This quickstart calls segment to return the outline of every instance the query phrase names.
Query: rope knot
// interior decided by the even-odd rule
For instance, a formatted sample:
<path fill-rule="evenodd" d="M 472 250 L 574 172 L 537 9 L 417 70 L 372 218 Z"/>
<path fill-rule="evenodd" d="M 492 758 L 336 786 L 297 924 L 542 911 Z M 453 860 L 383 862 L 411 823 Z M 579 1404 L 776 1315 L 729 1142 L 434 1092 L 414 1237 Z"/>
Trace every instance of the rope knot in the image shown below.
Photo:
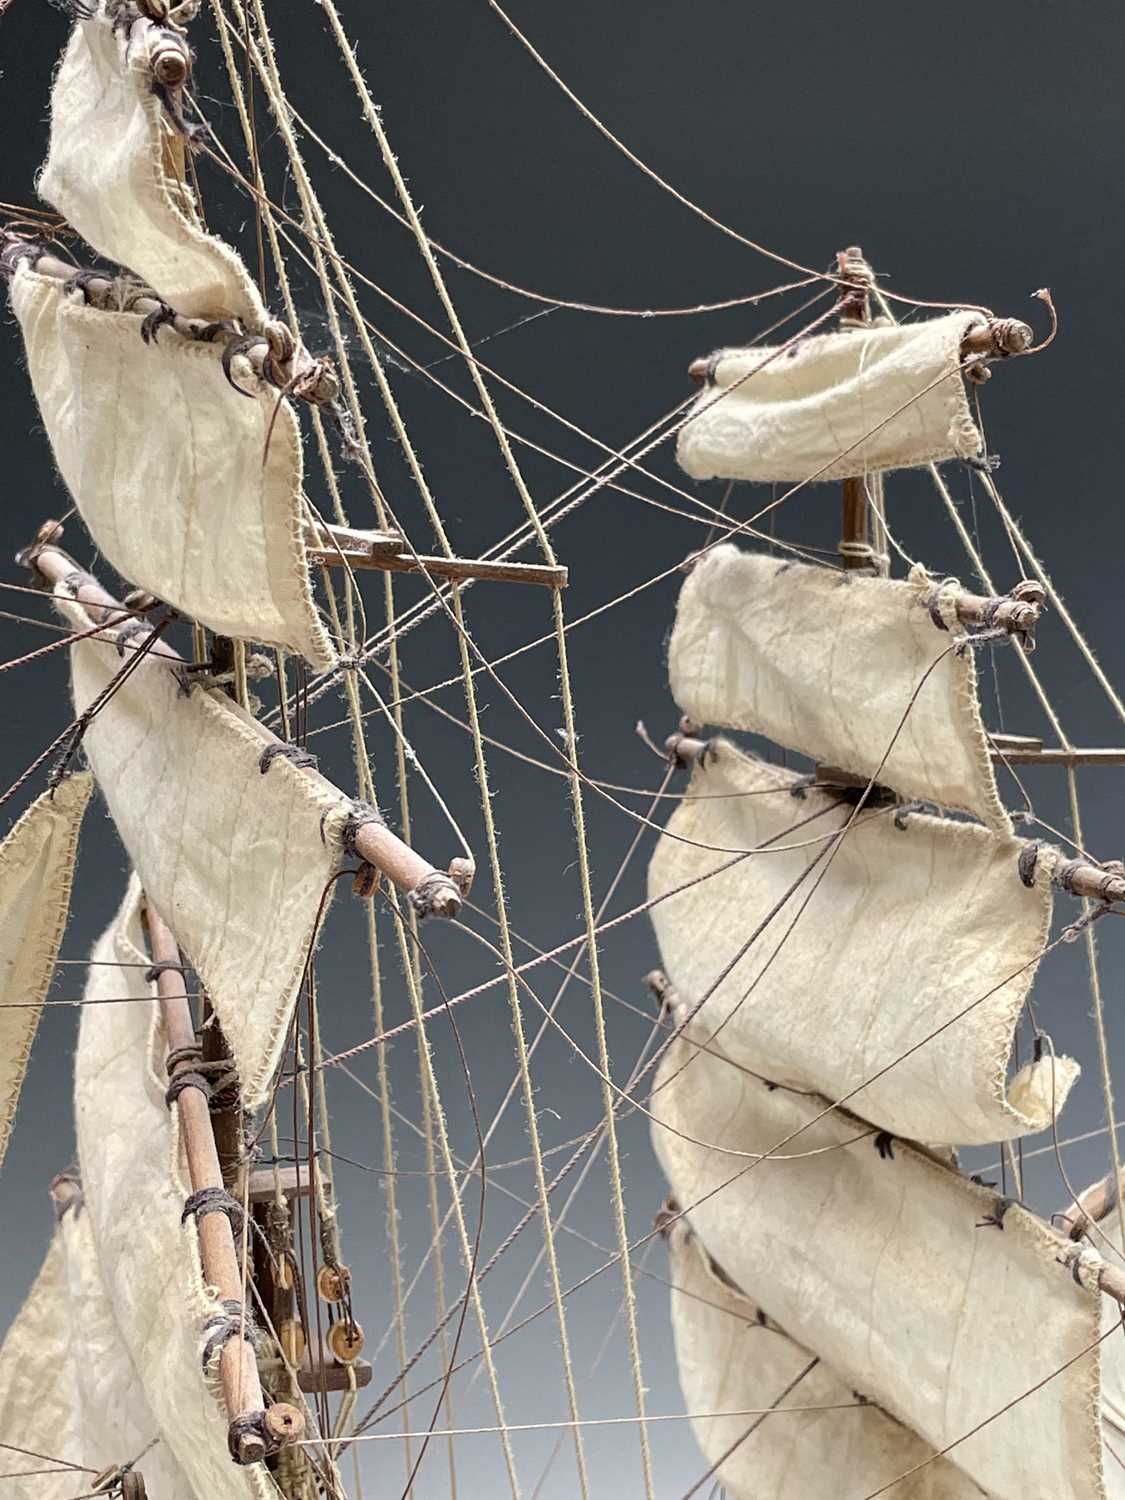
<path fill-rule="evenodd" d="M 203 1324 L 203 1331 L 207 1334 L 200 1361 L 205 1374 L 208 1370 L 212 1361 L 230 1339 L 242 1336 L 256 1353 L 258 1346 L 258 1332 L 248 1309 L 239 1300 L 227 1299 L 222 1302 L 223 1314 L 211 1317 Z"/>

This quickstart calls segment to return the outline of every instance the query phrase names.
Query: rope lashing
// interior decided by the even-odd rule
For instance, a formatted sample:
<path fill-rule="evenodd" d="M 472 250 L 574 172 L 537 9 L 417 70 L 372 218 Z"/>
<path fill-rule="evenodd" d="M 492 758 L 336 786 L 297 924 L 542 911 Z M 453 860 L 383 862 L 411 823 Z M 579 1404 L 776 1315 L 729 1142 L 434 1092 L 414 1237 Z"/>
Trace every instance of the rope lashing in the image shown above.
<path fill-rule="evenodd" d="M 49 247 L 45 243 L 34 241 L 15 240 L 5 246 L 0 255 L 0 272 L 9 278 L 14 276 L 19 265 L 26 263 L 33 271 L 41 258 L 51 253 Z"/>
<path fill-rule="evenodd" d="M 938 815 L 939 810 L 936 805 L 922 800 L 918 800 L 903 803 L 897 807 L 893 815 L 893 822 L 896 829 L 900 831 L 907 831 L 910 816 L 917 813 L 934 816 Z"/>
<path fill-rule="evenodd" d="M 802 774 L 793 782 L 789 789 L 789 794 L 792 798 L 806 801 L 808 790 L 816 784 L 817 779 L 816 772 Z"/>
<path fill-rule="evenodd" d="M 171 1080 L 164 1096 L 166 1105 L 170 1110 L 185 1088 L 197 1088 L 209 1102 L 212 1091 L 208 1079 L 199 1072 L 193 1069 L 177 1073 Z"/>
<path fill-rule="evenodd" d="M 452 891 L 456 894 L 459 905 L 460 901 L 460 892 L 456 884 L 447 874 L 435 870 L 408 892 L 408 900 L 421 920 L 432 915 L 438 897 Z"/>
<path fill-rule="evenodd" d="M 1102 1258 L 1091 1247 L 1077 1243 L 1066 1248 L 1059 1258 L 1059 1263 L 1069 1268 L 1073 1279 L 1077 1285 L 1088 1291 L 1100 1291 L 1100 1281 L 1103 1264 Z"/>
<path fill-rule="evenodd" d="M 875 1136 L 873 1144 L 881 1160 L 894 1160 L 894 1136 L 888 1131 L 879 1131 Z"/>
<path fill-rule="evenodd" d="M 995 1227 L 1003 1231 L 1004 1227 L 1003 1219 L 1016 1200 L 998 1195 L 991 1213 L 975 1223 L 975 1228 Z"/>
<path fill-rule="evenodd" d="M 888 554 L 878 549 L 868 541 L 849 539 L 841 539 L 836 546 L 840 556 L 866 564 L 876 571 L 890 565 L 890 558 Z"/>
<path fill-rule="evenodd" d="M 223 1315 L 217 1315 L 207 1320 L 203 1326 L 203 1331 L 208 1335 L 204 1344 L 201 1357 L 202 1368 L 206 1374 L 213 1359 L 230 1340 L 241 1336 L 256 1353 L 258 1346 L 258 1331 L 249 1312 L 240 1301 L 231 1299 L 222 1301 Z"/>
<path fill-rule="evenodd" d="M 296 767 L 317 769 L 319 765 L 318 757 L 300 745 L 278 742 L 266 746 L 259 758 L 259 769 L 262 775 L 267 774 L 274 761 L 280 757 L 287 760 Z"/>
<path fill-rule="evenodd" d="M 175 323 L 177 315 L 174 309 L 168 304 L 161 301 L 158 307 L 144 316 L 140 328 L 140 335 L 143 342 L 147 345 L 156 345 L 158 341 L 158 334 L 160 327 Z"/>
<path fill-rule="evenodd" d="M 236 1239 L 240 1238 L 245 1224 L 245 1216 L 242 1204 L 224 1188 L 206 1187 L 193 1192 L 186 1198 L 181 1216 L 181 1225 L 193 1218 L 197 1220 L 208 1213 L 224 1213 L 230 1222 L 232 1233 Z"/>
<path fill-rule="evenodd" d="M 105 272 L 90 268 L 82 268 L 66 279 L 63 285 L 64 293 L 79 292 L 85 305 L 90 305 L 92 301 L 91 290 L 92 283 L 103 282 L 107 279 Z"/>
<path fill-rule="evenodd" d="M 192 1045 L 170 1050 L 164 1063 L 169 1077 L 175 1073 L 176 1069 L 185 1063 L 193 1063 L 197 1072 L 202 1066 L 202 1047 L 197 1041 Z"/>
<path fill-rule="evenodd" d="M 344 849 L 351 858 L 363 859 L 356 847 L 356 837 L 363 828 L 370 825 L 385 826 L 385 821 L 379 810 L 374 804 L 357 799 L 350 802 L 348 812 L 340 830 L 340 837 Z"/>
<path fill-rule="evenodd" d="M 256 399 L 256 393 L 239 385 L 234 376 L 233 360 L 240 356 L 245 357 L 256 347 L 265 344 L 268 351 L 268 340 L 261 334 L 250 334 L 231 340 L 224 348 L 221 361 L 226 380 L 235 391 L 251 399 Z"/>
<path fill-rule="evenodd" d="M 188 968 L 181 962 L 173 960 L 161 960 L 153 963 L 145 972 L 144 977 L 145 983 L 154 983 L 162 972 L 175 972 L 185 976 Z"/>

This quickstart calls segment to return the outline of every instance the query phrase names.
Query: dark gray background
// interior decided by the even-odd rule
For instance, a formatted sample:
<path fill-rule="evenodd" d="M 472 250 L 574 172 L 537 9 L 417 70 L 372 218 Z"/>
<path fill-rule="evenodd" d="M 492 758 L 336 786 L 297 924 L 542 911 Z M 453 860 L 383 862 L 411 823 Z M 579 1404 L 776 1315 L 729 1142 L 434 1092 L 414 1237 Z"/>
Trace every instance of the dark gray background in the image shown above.
<path fill-rule="evenodd" d="M 1051 285 L 1063 328 L 1048 354 L 999 371 L 984 394 L 989 447 L 1003 458 L 998 480 L 1112 676 L 1119 670 L 1120 528 L 1121 25 L 1108 4 L 819 5 L 514 3 L 514 15 L 572 86 L 636 151 L 723 221 L 797 259 L 824 267 L 835 249 L 858 239 L 891 289 L 1043 319 L 1029 292 Z M 395 148 L 432 235 L 504 278 L 559 296 L 635 307 L 684 305 L 769 288 L 789 275 L 695 218 L 610 149 L 536 67 L 482 0 L 343 6 Z M 481 350 L 504 374 L 607 442 L 620 444 L 688 392 L 684 369 L 692 355 L 754 336 L 793 300 L 704 317 L 637 320 L 554 311 Z M 660 769 L 631 733 L 639 715 L 662 737 L 674 723 L 661 657 L 676 593 L 671 579 L 570 636 L 584 767 L 594 776 L 653 786 Z M 1 1325 L 29 1285 L 51 1229 L 45 1183 L 73 1149 L 68 1084 L 76 1012 L 58 1007 L 46 1015 L 3 1175 Z M 570 814 L 561 780 L 496 750 L 490 758 L 513 923 L 534 942 L 560 941 L 580 930 Z M 417 377 L 395 369 L 392 376 L 455 546 L 468 555 L 522 519 L 488 432 Z M 605 490 L 555 535 L 572 580 L 565 607 L 572 618 L 672 564 L 700 542 L 700 527 Z M 0 198 L 28 203 L 44 144 L 49 81 L 66 22 L 38 0 L 16 0 L 0 25 L 5 129 Z M 315 3 L 291 0 L 270 7 L 291 102 L 377 191 L 391 193 Z M 7 554 L 67 506 L 28 392 L 17 330 L 7 326 L 1 366 Z M 343 251 L 368 275 L 435 322 L 441 315 L 410 238 L 304 142 Z M 1063 1133 L 1091 1132 L 1104 1122 L 1083 946 L 1052 955 L 1036 988 L 1041 1021 L 1085 1066 Z M 632 1399 L 620 1327 L 595 1377 L 586 1373 L 621 1298 L 613 1270 L 570 1299 L 569 1316 L 585 1416 L 629 1416 Z M 340 897 L 322 949 L 321 996 L 329 1047 L 351 1045 L 373 1031 L 359 912 Z M 372 1348 L 389 1308 L 381 1178 L 341 1163 L 342 1227 Z M 52 658 L 5 677 L 4 785 L 67 721 L 64 662 Z M 547 1316 L 497 1351 L 510 1422 L 564 1418 L 555 1326 Z M 1073 741 L 1116 745 L 1125 733 L 1052 616 L 1036 658 Z M 65 958 L 80 959 L 120 898 L 125 860 L 99 807 L 88 819 Z M 407 713 L 410 736 L 484 859 L 468 738 L 417 703 Z M 556 1036 L 537 1059 L 544 1143 L 564 1142 L 599 1117 L 598 1084 Z M 481 1112 L 489 1119 L 513 1071 L 507 1002 L 499 989 L 459 1011 Z M 890 516 L 909 550 L 937 570 L 972 574 L 930 489 L 915 475 L 890 481 Z M 485 585 L 466 597 L 470 628 L 493 655 L 549 629 L 547 596 Z M 638 1294 L 651 1411 L 680 1409 L 663 1288 L 640 1276 Z M 373 1101 L 338 1074 L 331 1079 L 336 1150 L 368 1166 L 382 1159 Z M 631 1232 L 645 1229 L 663 1193 L 643 1119 L 621 1126 Z M 640 1495 L 635 1436 L 625 1427 L 587 1433 L 596 1495 Z M 1117 771 L 1081 773 L 1088 847 L 1105 858 L 1125 849 Z M 471 338 L 482 338 L 536 308 L 450 267 L 448 275 Z M 430 542 L 357 350 L 380 477 L 419 548 Z M 618 996 L 645 1005 L 640 978 L 657 957 L 643 918 L 606 942 L 603 977 Z M 1022 733 L 1045 728 L 1011 659 L 984 668 L 989 722 Z M 503 670 L 548 734 L 561 723 L 551 645 Z M 955 465 L 949 481 L 999 580 L 1014 581 L 1011 554 L 982 491 Z M 816 487 L 782 508 L 778 534 L 832 547 L 839 532 L 835 491 Z M 704 1467 L 682 1422 L 653 1427 L 660 1497 L 680 1495 Z M 199 20 L 197 84 L 209 118 L 232 151 L 238 134 L 206 15 Z M 603 799 L 587 795 L 596 889 L 604 890 L 635 826 Z M 431 1032 L 455 1150 L 473 1151 L 465 1089 L 447 1025 Z M 427 931 L 427 943 L 450 993 L 490 974 L 488 957 L 458 933 Z M 406 638 L 403 672 L 421 687 L 457 670 L 450 633 L 439 623 Z M 211 221 L 253 254 L 246 202 L 205 162 L 200 170 Z M 516 429 L 589 468 L 596 452 L 508 395 L 500 409 Z M 462 1494 L 504 1490 L 494 1437 L 459 1440 Z M 498 1325 L 539 1243 L 532 1227 L 485 1285 L 491 1323 Z M 1121 939 L 1112 918 L 1099 927 L 1111 1047 L 1120 1062 Z M 407 1273 L 428 1245 L 424 1177 L 399 1179 Z M 483 679 L 487 732 L 542 759 L 552 754 Z M 614 1243 L 605 1174 L 598 1168 L 569 1222 L 604 1246 Z M 366 314 L 424 362 L 447 351 L 364 292 Z M 366 1494 L 397 1496 L 403 1467 L 389 1444 L 363 1445 Z M 415 780 L 416 841 L 440 863 L 456 851 L 446 827 Z M 647 1028 L 611 1002 L 608 1019 L 617 1078 L 624 1078 Z M 395 1102 L 418 1119 L 412 1040 L 390 1052 Z M 1027 782 L 1043 818 L 1068 826 L 1061 773 L 1040 772 Z M 1043 1155 L 1028 1172 L 1028 1198 L 1048 1210 L 1065 1197 L 1053 1160 Z M 594 1045 L 588 990 L 575 983 L 560 1014 L 583 1047 Z M 1068 1171 L 1084 1183 L 1108 1166 L 1104 1135 L 1069 1149 Z M 296 197 L 258 100 L 271 189 L 295 212 Z M 554 1438 L 531 1433 L 513 1439 L 528 1494 Z M 527 1130 L 517 1098 L 490 1154 L 499 1162 L 524 1153 Z M 578 1239 L 560 1236 L 564 1281 L 576 1280 L 605 1258 Z M 494 1187 L 482 1239 L 487 1256 L 520 1210 Z M 525 470 L 541 503 L 571 482 L 557 465 L 529 456 Z M 313 744 L 342 785 L 351 787 L 346 739 L 337 728 Z M 370 735 L 384 799 L 393 803 L 393 744 L 378 719 Z M 455 1404 L 458 1426 L 494 1421 L 480 1381 Z M 324 344 L 324 320 L 310 281 L 297 275 L 308 342 Z M 44 642 L 45 631 L 3 620 L 5 660 Z M 411 1343 L 431 1327 L 432 1284 L 425 1278 L 411 1306 Z M 541 1494 L 576 1493 L 569 1440 Z M 446 1492 L 445 1454 L 433 1447 L 415 1492 Z M 386 964 L 389 1020 L 408 1013 L 392 952 Z M 370 502 L 353 471 L 346 478 L 352 522 L 371 522 Z M 643 861 L 638 857 L 614 909 L 641 899 Z M 61 968 L 55 998 L 79 994 L 81 968 Z M 406 1131 L 397 1166 L 416 1173 L 425 1163 Z M 46 608 L 13 593 L 2 607 L 47 619 Z M 397 1368 L 390 1344 L 377 1359 L 375 1392 Z M 496 1175 L 525 1196 L 533 1189 L 525 1167 Z M 316 708 L 318 726 L 342 717 L 335 694 Z M 445 1272 L 453 1296 L 464 1276 L 451 1246 Z M 432 1393 L 410 1409 L 415 1428 L 430 1420 Z M 733 510 L 747 515 L 762 496 L 739 490 Z M 73 522 L 70 543 L 85 561 L 94 555 Z M 381 588 L 366 584 L 369 615 L 379 618 Z M 549 1001 L 555 982 L 540 970 L 534 988 Z M 546 1299 L 538 1272 L 523 1309 Z M 453 361 L 435 372 L 468 390 Z M 463 699 L 451 689 L 439 701 L 460 714 Z M 374 1083 L 370 1051 L 355 1072 Z"/>

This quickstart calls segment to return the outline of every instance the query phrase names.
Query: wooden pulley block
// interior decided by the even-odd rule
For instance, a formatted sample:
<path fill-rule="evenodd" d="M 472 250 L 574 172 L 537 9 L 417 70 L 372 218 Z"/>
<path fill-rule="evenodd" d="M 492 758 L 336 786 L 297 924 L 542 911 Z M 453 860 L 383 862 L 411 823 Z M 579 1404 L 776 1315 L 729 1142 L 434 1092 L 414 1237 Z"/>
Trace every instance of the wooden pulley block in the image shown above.
<path fill-rule="evenodd" d="M 121 1484 L 122 1500 L 146 1500 L 146 1488 L 143 1476 L 140 1472 L 134 1469 L 129 1469 L 122 1477 Z"/>
<path fill-rule="evenodd" d="M 330 1303 L 338 1303 L 344 1299 L 350 1287 L 350 1269 L 345 1265 L 331 1266 L 326 1264 L 319 1269 L 317 1277 L 317 1288 L 322 1299 Z"/>
<path fill-rule="evenodd" d="M 280 1446 L 297 1441 L 302 1437 L 305 1430 L 305 1420 L 299 1409 L 289 1403 L 277 1402 L 267 1408 L 264 1415 L 264 1425 L 267 1436 L 274 1445 Z"/>
<path fill-rule="evenodd" d="M 108 1491 L 113 1488 L 120 1478 L 120 1466 L 112 1466 L 100 1472 L 91 1483 L 91 1491 L 96 1492 Z"/>
<path fill-rule="evenodd" d="M 304 1355 L 306 1344 L 304 1332 L 299 1321 L 295 1319 L 283 1320 L 278 1329 L 278 1342 L 285 1360 L 292 1366 L 299 1366 Z"/>
<path fill-rule="evenodd" d="M 280 1289 L 286 1291 L 293 1290 L 295 1281 L 292 1263 L 288 1255 L 284 1254 L 278 1258 L 274 1272 L 275 1285 Z"/>
<path fill-rule="evenodd" d="M 348 1324 L 344 1321 L 338 1321 L 331 1326 L 327 1335 L 327 1343 L 330 1351 L 337 1362 L 343 1364 L 353 1363 L 359 1356 L 364 1346 L 364 1335 L 361 1326 L 357 1323 Z"/>

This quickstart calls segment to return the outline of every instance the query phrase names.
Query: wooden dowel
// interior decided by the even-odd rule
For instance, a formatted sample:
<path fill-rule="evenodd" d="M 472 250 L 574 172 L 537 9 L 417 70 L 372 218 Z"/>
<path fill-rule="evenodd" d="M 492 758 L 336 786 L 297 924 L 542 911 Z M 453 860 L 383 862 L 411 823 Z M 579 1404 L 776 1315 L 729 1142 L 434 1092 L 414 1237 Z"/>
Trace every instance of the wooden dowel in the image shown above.
<path fill-rule="evenodd" d="M 940 595 L 944 603 L 952 606 L 958 621 L 968 629 L 986 628 L 1001 630 L 1014 634 L 1031 636 L 1039 622 L 1046 599 L 1046 592 L 1042 585 L 1033 580 L 1022 580 L 1005 596 L 981 596 L 965 590 L 947 592 L 939 585 L 923 596 L 923 604 L 932 608 Z"/>
<path fill-rule="evenodd" d="M 1112 1173 L 1088 1187 L 1078 1197 L 1077 1203 L 1052 1215 L 1052 1223 L 1074 1241 L 1081 1239 L 1092 1224 L 1100 1223 L 1117 1207 L 1125 1184 L 1125 1168 L 1118 1179 Z"/>
<path fill-rule="evenodd" d="M 560 588 L 567 587 L 568 571 L 566 567 L 477 559 L 449 558 L 429 555 L 416 557 L 402 550 L 400 538 L 394 550 L 380 545 L 316 545 L 308 549 L 309 563 L 325 566 L 348 566 L 354 569 L 399 572 L 417 572 L 421 571 L 452 580 L 486 580 Z"/>
<path fill-rule="evenodd" d="M 1011 318 L 989 320 L 984 324 L 969 330 L 963 339 L 960 348 L 961 361 L 977 356 L 983 358 L 1002 358 L 1022 353 L 1031 346 L 1034 335 L 1030 325 Z M 714 355 L 697 357 L 688 367 L 689 377 L 698 383 L 710 380 L 714 366 Z"/>
<path fill-rule="evenodd" d="M 422 857 L 382 823 L 371 822 L 358 829 L 354 840 L 356 855 L 390 880 L 410 899 L 419 916 L 457 917 L 472 878 L 472 861 L 458 856 L 451 864 L 449 872 L 442 871 Z M 127 611 L 90 575 L 78 568 L 73 559 L 53 542 L 36 544 L 20 556 L 26 565 L 37 570 L 55 589 L 69 579 L 74 593 L 95 624 L 109 624 L 129 616 Z M 245 714 L 241 721 L 262 739 L 263 747 L 280 743 L 277 737 L 255 718 Z M 313 768 L 302 768 L 302 772 L 344 801 L 344 794 Z M 160 658 L 171 666 L 184 666 L 183 659 L 170 648 L 160 649 Z"/>
<path fill-rule="evenodd" d="M 237 377 L 238 361 L 245 361 L 252 376 L 311 404 L 324 404 L 336 400 L 340 393 L 339 381 L 331 361 L 314 359 L 301 343 L 283 335 L 264 332 L 232 359 L 232 373 Z M 138 316 L 138 346 L 140 319 L 166 306 L 157 296 L 136 292 L 136 283 L 126 282 L 107 273 L 89 272 L 82 291 L 89 304 L 105 312 L 121 312 L 123 299 L 127 297 L 127 311 Z M 168 328 L 186 340 L 228 345 L 247 336 L 232 324 L 217 324 L 200 317 L 186 317 L 177 313 L 156 332 L 158 340 Z M 34 263 L 34 272 L 64 283 L 84 269 L 48 253 L 39 256 Z M 30 242 L 11 234 L 2 236 L 5 246 L 0 265 L 11 272 L 19 249 Z"/>
<path fill-rule="evenodd" d="M 206 1094 L 194 1085 L 182 1088 L 176 1100 L 192 1192 L 224 1187 Z M 248 1327 L 253 1318 L 243 1299 L 241 1270 L 230 1220 L 222 1210 L 199 1214 L 196 1219 L 204 1279 L 221 1301 L 241 1303 Z M 248 1341 L 236 1336 L 225 1341 L 219 1353 L 219 1368 L 229 1423 L 264 1412 L 264 1400 L 254 1352 Z M 182 973 L 172 968 L 162 968 L 156 977 L 159 1005 L 169 1052 L 198 1047 Z M 145 907 L 151 954 L 156 964 L 180 965 L 181 957 L 175 938 L 147 897 Z M 269 1432 L 276 1443 L 293 1442 L 304 1434 L 304 1417 L 298 1409 L 280 1402 L 270 1408 Z M 236 1442 L 239 1463 L 258 1462 L 266 1456 L 267 1444 L 257 1432 L 242 1432 Z M 169 1081 L 182 1072 L 192 1072 L 193 1060 L 187 1055 L 172 1068 Z"/>
<path fill-rule="evenodd" d="M 1125 765 L 1125 748 L 1074 747 L 1069 749 L 1050 747 L 1009 748 L 1002 745 L 992 749 L 990 753 L 992 761 L 996 764 L 1062 766 L 1116 766 Z"/>

